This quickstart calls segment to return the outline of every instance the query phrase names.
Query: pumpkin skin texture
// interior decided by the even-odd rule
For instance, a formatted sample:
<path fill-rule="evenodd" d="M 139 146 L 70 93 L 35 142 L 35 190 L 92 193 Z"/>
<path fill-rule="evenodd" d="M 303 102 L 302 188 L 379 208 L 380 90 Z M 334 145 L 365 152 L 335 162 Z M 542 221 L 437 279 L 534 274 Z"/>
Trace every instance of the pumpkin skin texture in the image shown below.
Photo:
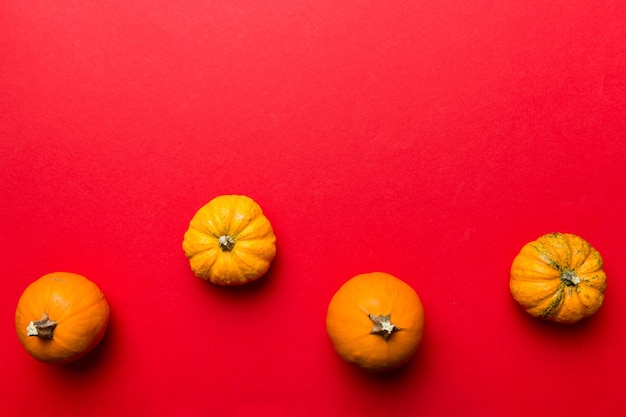
<path fill-rule="evenodd" d="M 18 338 L 28 352 L 39 361 L 51 363 L 66 363 L 74 361 L 82 357 L 98 345 L 107 330 L 110 311 L 109 306 L 102 292 L 97 285 L 81 275 L 67 272 L 58 272 L 45 275 L 29 285 L 19 299 L 15 315 L 15 325 Z"/>
<path fill-rule="evenodd" d="M 418 348 L 423 335 L 424 319 L 424 311 L 422 303 L 417 294 L 408 284 L 389 274 L 381 272 L 373 272 L 355 276 L 343 284 L 331 299 L 327 310 L 326 325 L 328 335 L 336 352 L 347 362 L 372 372 L 384 372 L 398 368 L 408 362 Z"/>
<path fill-rule="evenodd" d="M 600 308 L 603 302 L 607 276 L 603 270 L 603 261 L 599 252 L 583 239 L 573 234 L 561 233 L 551 233 L 543 236 L 523 246 L 519 254 L 514 258 L 510 273 L 510 290 L 513 297 L 526 312 L 535 318 L 566 324 L 572 324 L 592 315 Z"/>
<path fill-rule="evenodd" d="M 270 222 L 264 214 L 260 206 L 252 198 L 242 195 L 223 195 L 213 199 L 199 209 L 192 219 L 183 239 L 182 247 L 192 270 L 196 276 L 222 286 L 240 285 L 256 280 L 266 273 L 276 253 L 276 239 Z"/>

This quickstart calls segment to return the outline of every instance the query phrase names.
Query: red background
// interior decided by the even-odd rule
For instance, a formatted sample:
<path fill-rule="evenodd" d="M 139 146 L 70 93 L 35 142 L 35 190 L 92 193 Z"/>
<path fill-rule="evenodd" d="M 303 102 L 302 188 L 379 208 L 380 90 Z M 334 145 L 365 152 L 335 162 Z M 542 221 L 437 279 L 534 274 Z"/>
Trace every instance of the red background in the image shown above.
<path fill-rule="evenodd" d="M 5 1 L 0 6 L 0 264 L 3 276 L 0 294 L 0 399 L 3 416 L 36 416 L 44 409 L 58 416 L 321 416 L 432 416 L 623 415 L 626 411 L 625 311 L 624 234 L 626 107 L 626 5 L 622 0 L 326 1 L 189 0 Z M 426 334 L 417 357 L 401 372 L 380 376 L 367 375 L 343 363 L 332 349 L 324 328 L 326 305 L 337 288 L 353 275 L 378 270 L 389 272 L 414 286 L 426 308 Z M 604 306 L 594 317 L 574 327 L 556 327 L 529 318 L 515 306 L 508 291 L 508 268 L 523 243 L 555 230 L 584 236 L 603 255 L 609 282 Z M 112 326 L 99 348 L 79 363 L 63 367 L 38 363 L 18 344 L 13 323 L 15 305 L 25 286 L 42 275 L 60 269 L 85 274 L 103 289 L 112 307 Z M 194 277 L 181 250 L 182 236 L 194 212 L 215 195 L 238 192 L 255 198 L 272 222 L 278 239 L 278 254 L 269 273 L 258 283 L 238 289 L 219 288 Z"/>

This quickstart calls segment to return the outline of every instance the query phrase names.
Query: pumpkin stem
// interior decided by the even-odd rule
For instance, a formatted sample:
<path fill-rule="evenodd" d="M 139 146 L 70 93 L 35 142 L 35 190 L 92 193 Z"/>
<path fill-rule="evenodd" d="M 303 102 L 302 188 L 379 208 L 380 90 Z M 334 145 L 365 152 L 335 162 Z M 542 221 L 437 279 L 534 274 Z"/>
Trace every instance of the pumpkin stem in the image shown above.
<path fill-rule="evenodd" d="M 570 270 L 569 270 L 562 272 L 560 278 L 564 284 L 565 283 L 568 286 L 573 286 L 577 285 L 581 281 L 574 271 Z"/>
<path fill-rule="evenodd" d="M 402 330 L 390 321 L 390 314 L 384 315 L 386 316 L 381 315 L 375 316 L 373 314 L 369 314 L 369 319 L 375 324 L 371 331 L 371 334 L 381 335 L 386 342 L 390 338 L 392 333 L 400 330 Z"/>
<path fill-rule="evenodd" d="M 233 249 L 235 245 L 235 241 L 233 237 L 228 235 L 223 235 L 218 238 L 218 244 L 221 250 L 225 252 L 229 252 Z"/>
<path fill-rule="evenodd" d="M 27 327 L 27 336 L 36 336 L 42 338 L 48 339 L 52 339 L 55 327 L 57 326 L 57 322 L 53 320 L 50 320 L 48 314 L 44 313 L 41 319 L 36 321 L 31 321 Z"/>

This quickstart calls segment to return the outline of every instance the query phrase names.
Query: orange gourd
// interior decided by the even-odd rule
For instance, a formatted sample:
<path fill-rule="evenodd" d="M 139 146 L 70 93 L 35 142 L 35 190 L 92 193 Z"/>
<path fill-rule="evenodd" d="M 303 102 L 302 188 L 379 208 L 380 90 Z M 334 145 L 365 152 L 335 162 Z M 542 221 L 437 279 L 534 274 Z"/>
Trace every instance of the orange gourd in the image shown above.
<path fill-rule="evenodd" d="M 195 275 L 216 284 L 227 286 L 243 284 L 256 280 L 266 273 L 276 253 L 276 239 L 271 224 L 258 204 L 249 197 L 241 195 L 223 195 L 213 199 L 197 211 L 190 222 L 189 227 L 184 236 L 182 247 Z"/>
<path fill-rule="evenodd" d="M 559 323 L 571 324 L 594 314 L 603 303 L 606 286 L 606 275 L 603 269 L 603 261 L 599 252 L 583 239 L 573 234 L 561 233 L 552 233 L 540 237 L 536 240 L 525 244 L 512 263 L 510 274 L 510 290 L 513 297 L 526 312 L 534 317 Z"/>
<path fill-rule="evenodd" d="M 367 370 L 376 372 L 392 370 L 401 366 L 408 362 L 418 347 L 422 338 L 424 322 L 424 311 L 422 303 L 415 291 L 408 284 L 389 274 L 381 272 L 374 272 L 356 276 L 344 283 L 334 295 L 329 303 L 326 319 L 327 332 L 335 350 L 344 360 Z"/>
<path fill-rule="evenodd" d="M 105 333 L 109 322 L 109 306 L 101 290 L 92 282 L 83 276 L 67 272 L 58 272 L 45 275 L 29 285 L 19 299 L 15 315 L 15 325 L 18 338 L 28 352 L 38 360 L 44 362 L 67 363 L 79 359 L 94 348 L 101 340 Z"/>

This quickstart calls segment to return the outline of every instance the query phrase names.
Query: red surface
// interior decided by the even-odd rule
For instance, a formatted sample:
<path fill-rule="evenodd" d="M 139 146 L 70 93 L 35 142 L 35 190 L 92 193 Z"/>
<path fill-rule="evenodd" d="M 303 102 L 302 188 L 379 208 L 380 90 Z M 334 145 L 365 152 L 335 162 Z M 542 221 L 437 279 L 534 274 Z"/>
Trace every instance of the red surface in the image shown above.
<path fill-rule="evenodd" d="M 2 416 L 36 416 L 43 406 L 58 416 L 461 416 L 624 416 L 626 405 L 624 229 L 626 106 L 626 4 L 622 1 L 308 1 L 25 1 L 5 0 L 0 7 L 0 264 L 3 276 L 0 297 L 0 398 Z M 324 329 L 326 306 L 335 290 L 352 275 L 375 270 L 390 272 L 414 286 L 426 308 L 426 330 L 419 354 L 403 372 L 384 376 L 369 376 L 343 363 L 333 351 Z M 508 292 L 508 268 L 522 244 L 552 230 L 580 234 L 603 254 L 609 281 L 605 304 L 595 317 L 572 328 L 550 326 L 528 318 L 514 304 Z M 35 362 L 18 343 L 13 326 L 14 307 L 24 287 L 39 276 L 59 269 L 85 274 L 103 289 L 112 307 L 112 323 L 102 346 L 78 364 L 62 367 Z M 279 251 L 270 273 L 255 285 L 237 289 L 218 288 L 193 277 L 180 247 L 189 219 L 202 204 L 222 193 L 245 193 L 259 202 L 274 225 Z"/>

